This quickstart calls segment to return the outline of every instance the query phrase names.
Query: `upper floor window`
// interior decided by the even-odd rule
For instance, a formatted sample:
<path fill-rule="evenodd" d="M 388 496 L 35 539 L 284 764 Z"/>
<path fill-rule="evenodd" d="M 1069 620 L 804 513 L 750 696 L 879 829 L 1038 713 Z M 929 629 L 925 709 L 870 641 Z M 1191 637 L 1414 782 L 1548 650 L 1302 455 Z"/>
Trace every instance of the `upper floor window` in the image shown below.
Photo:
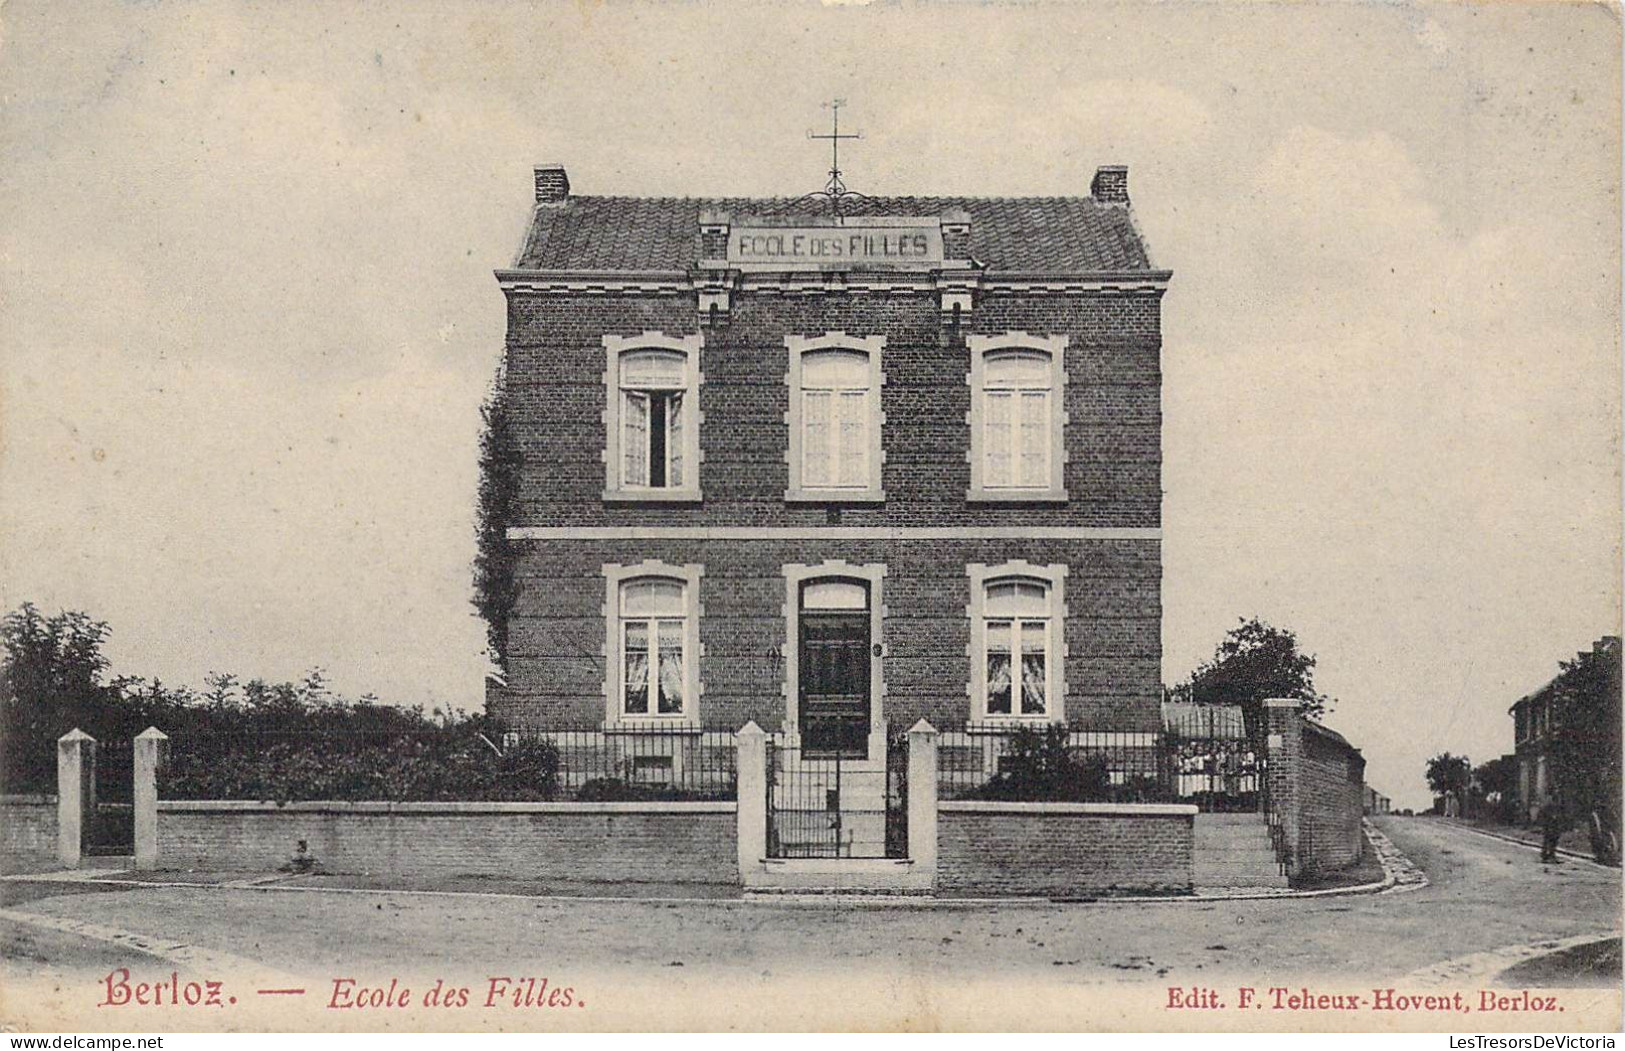
<path fill-rule="evenodd" d="M 971 565 L 973 653 L 972 683 L 973 719 L 992 721 L 1013 720 L 1056 721 L 1064 720 L 1064 593 L 1065 566 L 1040 567 L 1017 563 L 999 567 Z"/>
<path fill-rule="evenodd" d="M 884 377 L 879 366 L 884 337 L 848 337 L 840 332 L 818 338 L 788 337 L 789 359 L 789 483 L 786 500 L 873 501 L 882 500 L 881 467 L 883 463 L 881 393 Z"/>
<path fill-rule="evenodd" d="M 699 460 L 698 364 L 700 336 L 677 339 L 648 332 L 641 337 L 606 336 L 604 341 L 608 354 L 606 425 L 606 499 L 633 500 L 690 500 L 699 498 L 698 472 Z"/>
<path fill-rule="evenodd" d="M 970 336 L 972 405 L 970 417 L 971 439 L 971 488 L 967 496 L 973 500 L 1064 500 L 1064 436 L 1065 336 L 1037 337 L 1016 333 L 1003 336 Z"/>
<path fill-rule="evenodd" d="M 698 722 L 699 590 L 700 568 L 696 566 L 676 567 L 653 562 L 635 566 L 605 565 L 606 593 L 607 723 L 621 723 L 648 720 Z"/>

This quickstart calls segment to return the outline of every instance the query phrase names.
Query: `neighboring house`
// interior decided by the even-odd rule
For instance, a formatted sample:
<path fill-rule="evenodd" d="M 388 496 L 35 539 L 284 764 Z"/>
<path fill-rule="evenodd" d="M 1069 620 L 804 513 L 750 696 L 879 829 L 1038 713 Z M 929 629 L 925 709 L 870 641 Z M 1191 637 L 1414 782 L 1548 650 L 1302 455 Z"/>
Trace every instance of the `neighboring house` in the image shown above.
<path fill-rule="evenodd" d="M 1367 785 L 1364 790 L 1364 812 L 1368 815 L 1378 815 L 1391 813 L 1391 799 Z"/>
<path fill-rule="evenodd" d="M 1561 787 L 1556 783 L 1562 772 L 1553 751 L 1560 735 L 1577 733 L 1583 737 L 1594 761 L 1581 765 L 1587 780 L 1612 783 L 1571 786 L 1577 801 L 1599 793 L 1602 798 L 1615 798 L 1619 792 L 1620 746 L 1620 700 L 1619 691 L 1620 637 L 1607 635 L 1594 643 L 1591 651 L 1578 654 L 1574 665 L 1508 708 L 1514 723 L 1519 818 L 1528 822 L 1538 821 L 1541 809 Z M 1593 666 L 1602 673 L 1580 682 L 1578 667 Z"/>
<path fill-rule="evenodd" d="M 504 379 L 523 453 L 519 509 L 506 534 L 517 543 L 519 587 L 503 681 L 489 684 L 488 710 L 519 729 L 672 737 L 757 723 L 808 750 L 880 760 L 891 737 L 923 718 L 942 729 L 970 724 L 1043 725 L 1152 734 L 1160 730 L 1161 302 L 1171 274 L 1153 267 L 1130 205 L 1125 168 L 1100 168 L 1086 197 L 706 199 L 574 195 L 563 167 L 535 168 L 536 202 L 514 266 L 496 273 L 508 308 Z"/>

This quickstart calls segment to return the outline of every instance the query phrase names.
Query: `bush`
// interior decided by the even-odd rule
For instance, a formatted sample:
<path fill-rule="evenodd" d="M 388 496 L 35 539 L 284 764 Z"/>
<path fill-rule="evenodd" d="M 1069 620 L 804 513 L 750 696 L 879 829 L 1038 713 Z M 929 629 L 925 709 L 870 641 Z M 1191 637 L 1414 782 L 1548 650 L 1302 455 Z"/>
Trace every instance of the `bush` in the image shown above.
<path fill-rule="evenodd" d="M 252 799 L 282 803 L 301 800 L 390 801 L 536 801 L 553 799 L 557 793 L 558 753 L 546 741 L 523 741 L 498 751 L 481 735 L 453 729 L 428 733 L 357 737 L 313 736 L 182 738 L 171 741 L 169 761 L 162 767 L 160 795 L 172 799 Z"/>
<path fill-rule="evenodd" d="M 963 798 L 1006 801 L 1096 802 L 1110 800 L 1114 794 L 1105 757 L 1091 753 L 1078 757 L 1069 745 L 1067 728 L 1052 726 L 1041 731 L 1023 726 L 1011 736 L 1008 751 L 1000 757 L 999 771 L 985 784 L 965 794 Z"/>

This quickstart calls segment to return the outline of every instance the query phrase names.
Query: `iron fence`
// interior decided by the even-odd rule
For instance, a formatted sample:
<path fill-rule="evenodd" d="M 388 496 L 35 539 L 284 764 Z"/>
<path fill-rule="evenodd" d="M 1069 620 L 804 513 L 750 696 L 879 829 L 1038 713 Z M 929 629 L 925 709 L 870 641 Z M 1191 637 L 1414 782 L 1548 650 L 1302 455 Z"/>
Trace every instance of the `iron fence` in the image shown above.
<path fill-rule="evenodd" d="M 960 729 L 940 734 L 937 760 L 940 798 L 1021 801 L 1126 802 L 1174 802 L 1175 783 L 1169 755 L 1161 734 L 1153 732 L 1111 732 L 1073 729 L 1061 724 L 1025 725 L 969 723 Z"/>
<path fill-rule="evenodd" d="M 504 734 L 503 745 L 511 747 L 517 743 L 536 742 L 552 748 L 557 758 L 556 782 L 559 798 L 583 801 L 650 800 L 724 801 L 737 799 L 737 747 L 733 731 L 704 731 L 691 728 L 654 726 L 605 731 L 536 731 Z"/>

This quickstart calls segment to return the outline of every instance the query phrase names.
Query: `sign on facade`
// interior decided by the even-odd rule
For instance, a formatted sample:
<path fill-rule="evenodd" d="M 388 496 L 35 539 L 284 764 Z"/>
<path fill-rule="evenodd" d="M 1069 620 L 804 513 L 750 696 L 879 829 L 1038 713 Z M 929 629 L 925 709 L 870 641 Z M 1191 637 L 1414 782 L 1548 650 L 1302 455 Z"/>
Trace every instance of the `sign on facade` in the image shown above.
<path fill-rule="evenodd" d="M 940 220 L 867 217 L 814 226 L 734 225 L 729 234 L 727 261 L 733 268 L 767 270 L 837 270 L 860 269 L 905 270 L 941 268 L 944 254 Z"/>

